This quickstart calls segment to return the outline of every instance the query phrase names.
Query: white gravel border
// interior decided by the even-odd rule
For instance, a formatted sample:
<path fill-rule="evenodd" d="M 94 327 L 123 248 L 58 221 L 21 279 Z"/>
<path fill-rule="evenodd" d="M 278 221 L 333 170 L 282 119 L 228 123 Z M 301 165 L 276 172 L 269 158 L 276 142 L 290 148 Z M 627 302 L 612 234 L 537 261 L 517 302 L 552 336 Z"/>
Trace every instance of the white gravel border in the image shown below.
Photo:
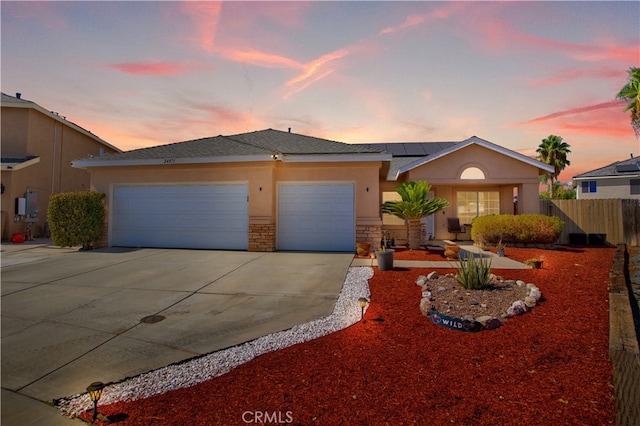
<path fill-rule="evenodd" d="M 370 298 L 370 291 L 368 281 L 373 275 L 373 269 L 369 267 L 350 267 L 332 313 L 326 317 L 303 324 L 226 349 L 203 356 L 184 363 L 172 365 L 148 372 L 105 387 L 100 404 L 110 404 L 121 401 L 131 401 L 182 388 L 186 388 L 222 375 L 243 364 L 263 354 L 315 339 L 346 328 L 360 321 L 361 311 L 358 301 L 360 297 Z M 58 400 L 58 408 L 67 416 L 76 417 L 93 407 L 87 393 Z"/>

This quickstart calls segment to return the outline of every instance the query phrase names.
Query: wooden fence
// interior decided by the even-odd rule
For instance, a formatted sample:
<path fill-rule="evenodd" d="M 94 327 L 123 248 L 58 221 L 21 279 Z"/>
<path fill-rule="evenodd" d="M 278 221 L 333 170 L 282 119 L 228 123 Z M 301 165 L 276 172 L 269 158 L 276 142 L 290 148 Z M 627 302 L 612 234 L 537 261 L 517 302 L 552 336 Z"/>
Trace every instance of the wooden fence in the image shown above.
<path fill-rule="evenodd" d="M 640 245 L 640 200 L 632 199 L 597 199 L 593 200 L 540 200 L 540 212 L 545 215 L 556 216 L 566 223 L 558 243 L 563 244 L 568 244 L 580 239 L 588 241 L 590 235 L 595 242 L 604 234 L 606 243 L 614 245 L 621 244 Z"/>

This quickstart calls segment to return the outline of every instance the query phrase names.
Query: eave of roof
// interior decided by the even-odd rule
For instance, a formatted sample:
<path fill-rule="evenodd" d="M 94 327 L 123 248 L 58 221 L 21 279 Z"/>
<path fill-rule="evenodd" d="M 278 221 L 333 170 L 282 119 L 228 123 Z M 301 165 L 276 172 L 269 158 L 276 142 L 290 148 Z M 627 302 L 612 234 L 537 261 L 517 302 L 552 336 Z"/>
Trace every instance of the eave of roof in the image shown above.
<path fill-rule="evenodd" d="M 219 136 L 174 143 L 113 154 L 76 160 L 72 162 L 72 166 L 81 168 L 115 166 L 127 166 L 169 164 L 215 163 L 257 161 L 318 162 L 388 161 L 392 158 L 390 154 L 373 149 L 286 132 L 269 129 L 260 131 L 228 136 Z"/>
<path fill-rule="evenodd" d="M 19 99 L 1 92 L 1 107 L 6 108 L 15 108 L 34 109 L 43 114 L 93 139 L 97 142 L 117 152 L 122 152 L 122 150 L 107 142 L 98 136 L 76 124 L 70 121 L 66 120 L 66 118 L 52 111 L 48 111 L 36 103 L 35 102 L 23 99 Z"/>
<path fill-rule="evenodd" d="M 623 172 L 617 171 L 616 166 L 634 164 L 639 164 L 640 159 L 635 157 L 624 160 L 615 162 L 599 168 L 588 171 L 578 175 L 573 176 L 572 180 L 586 180 L 603 179 L 607 178 L 611 179 L 622 178 L 637 177 L 640 173 L 635 171 L 627 172 Z"/>
<path fill-rule="evenodd" d="M 591 176 L 573 177 L 571 181 L 583 181 L 604 180 L 623 179 L 636 178 L 640 178 L 640 173 L 627 173 L 623 174 L 616 175 L 598 176 Z"/>
<path fill-rule="evenodd" d="M 40 162 L 40 157 L 29 157 L 25 158 L 1 158 L 0 170 L 5 171 L 16 171 L 31 166 Z"/>
<path fill-rule="evenodd" d="M 94 161 L 91 159 L 81 159 L 72 161 L 71 166 L 78 168 L 101 167 L 136 166 L 161 165 L 182 164 L 196 164 L 219 163 L 246 162 L 256 162 L 260 161 L 264 162 L 276 160 L 273 155 L 230 155 L 228 156 L 184 158 L 169 158 L 135 159 L 125 159 L 106 161 Z"/>

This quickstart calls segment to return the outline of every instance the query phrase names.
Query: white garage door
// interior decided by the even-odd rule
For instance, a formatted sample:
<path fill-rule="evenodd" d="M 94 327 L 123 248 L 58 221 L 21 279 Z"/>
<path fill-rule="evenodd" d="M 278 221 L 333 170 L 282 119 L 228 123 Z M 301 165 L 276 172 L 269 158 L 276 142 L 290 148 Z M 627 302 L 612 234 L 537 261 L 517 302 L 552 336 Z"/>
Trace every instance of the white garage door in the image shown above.
<path fill-rule="evenodd" d="M 354 188 L 352 184 L 287 184 L 281 183 L 278 189 L 278 250 L 320 251 L 354 251 L 355 239 Z"/>
<path fill-rule="evenodd" d="M 111 221 L 111 245 L 129 247 L 187 248 L 247 250 L 248 245 L 248 188 L 246 184 L 221 184 L 213 185 L 122 186 L 114 188 L 114 198 Z"/>

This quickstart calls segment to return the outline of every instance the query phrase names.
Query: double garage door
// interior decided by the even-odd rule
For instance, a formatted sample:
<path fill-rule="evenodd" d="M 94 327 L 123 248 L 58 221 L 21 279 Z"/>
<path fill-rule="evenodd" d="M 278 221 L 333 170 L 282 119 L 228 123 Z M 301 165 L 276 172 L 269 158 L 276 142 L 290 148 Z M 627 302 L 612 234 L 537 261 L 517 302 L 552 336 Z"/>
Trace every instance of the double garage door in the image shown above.
<path fill-rule="evenodd" d="M 148 186 L 124 186 L 114 188 L 114 198 L 111 220 L 111 245 L 127 247 L 148 247 L 246 250 L 248 246 L 248 184 L 221 184 L 219 185 L 170 185 Z"/>
<path fill-rule="evenodd" d="M 248 244 L 248 184 L 212 184 L 208 185 L 179 185 L 123 186 L 115 188 L 111 218 L 111 245 L 127 247 L 148 247 L 247 250 Z M 283 183 L 278 185 L 277 204 L 278 217 L 277 226 L 277 249 L 296 251 L 353 251 L 355 243 L 354 189 L 352 184 L 295 184 Z"/>

